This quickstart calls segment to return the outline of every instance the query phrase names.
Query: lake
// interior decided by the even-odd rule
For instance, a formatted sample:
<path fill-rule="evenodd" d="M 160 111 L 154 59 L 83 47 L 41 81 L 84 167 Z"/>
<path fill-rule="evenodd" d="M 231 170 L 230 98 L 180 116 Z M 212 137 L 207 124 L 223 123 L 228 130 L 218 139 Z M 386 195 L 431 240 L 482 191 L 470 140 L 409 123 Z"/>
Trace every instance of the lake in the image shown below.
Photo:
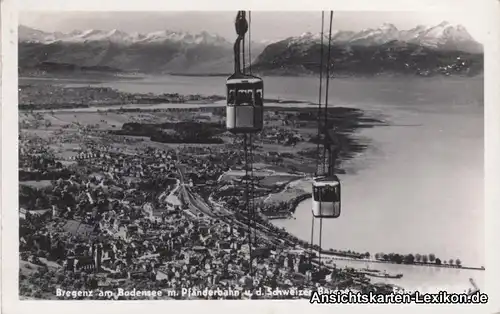
<path fill-rule="evenodd" d="M 484 135 L 483 78 L 395 78 L 382 77 L 366 79 L 334 79 L 330 81 L 330 105 L 360 108 L 387 121 L 390 125 L 359 130 L 355 136 L 369 141 L 369 147 L 364 153 L 343 164 L 347 174 L 339 176 L 343 185 L 342 213 L 339 219 L 323 220 L 323 247 L 375 253 L 380 252 L 433 254 L 444 260 L 459 258 L 464 265 L 479 266 L 484 265 L 484 261 L 483 140 Z M 146 78 L 142 80 L 108 82 L 100 84 L 128 92 L 221 95 L 225 93 L 225 77 L 193 77 L 165 76 Z M 266 97 L 317 102 L 319 79 L 290 77 L 264 77 Z M 310 199 L 300 204 L 295 213 L 295 219 L 272 221 L 302 239 L 310 240 L 311 216 Z M 441 278 L 448 283 L 452 277 L 468 286 L 467 278 L 473 275 L 480 286 L 483 282 L 483 272 L 448 269 L 433 270 L 411 267 L 417 269 L 408 277 L 415 282 L 423 275 L 430 280 Z M 319 223 L 316 223 L 316 244 L 319 234 Z M 391 265 L 399 268 L 409 266 Z"/>

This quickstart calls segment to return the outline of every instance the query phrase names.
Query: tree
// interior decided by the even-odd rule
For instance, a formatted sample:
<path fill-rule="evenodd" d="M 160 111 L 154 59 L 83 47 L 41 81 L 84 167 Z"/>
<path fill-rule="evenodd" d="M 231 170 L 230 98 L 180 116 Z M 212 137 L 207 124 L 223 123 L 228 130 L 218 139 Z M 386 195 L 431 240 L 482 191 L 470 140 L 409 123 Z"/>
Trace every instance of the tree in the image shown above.
<path fill-rule="evenodd" d="M 42 282 L 41 289 L 44 293 L 45 292 L 50 292 L 51 290 L 48 283 L 45 281 L 43 284 Z"/>
<path fill-rule="evenodd" d="M 397 263 L 398 264 L 399 264 L 403 263 L 404 257 L 402 255 L 398 254 L 394 254 L 393 259 L 393 261 Z"/>
<path fill-rule="evenodd" d="M 428 256 L 427 255 L 423 255 L 422 257 L 422 261 L 423 263 L 427 263 L 428 261 Z"/>
<path fill-rule="evenodd" d="M 379 259 L 380 257 L 380 253 L 376 253 L 375 255 L 375 259 Z"/>
<path fill-rule="evenodd" d="M 429 261 L 431 262 L 435 262 L 436 256 L 435 258 L 435 254 L 431 253 L 430 255 L 429 253 Z"/>
<path fill-rule="evenodd" d="M 456 259 L 455 264 L 460 267 L 461 265 L 461 260 L 460 259 Z"/>
<path fill-rule="evenodd" d="M 415 260 L 416 262 L 420 262 L 422 258 L 422 256 L 421 255 L 417 253 L 416 255 L 415 253 Z"/>
<path fill-rule="evenodd" d="M 65 277 L 63 274 L 59 274 L 56 276 L 57 282 L 58 283 L 60 284 L 63 283 L 66 278 Z"/>
<path fill-rule="evenodd" d="M 37 198 L 35 202 L 35 209 L 43 209 L 43 201 L 39 198 Z"/>
<path fill-rule="evenodd" d="M 365 258 L 369 259 L 371 255 L 369 252 L 367 252 L 364 254 Z"/>
<path fill-rule="evenodd" d="M 415 256 L 414 258 L 413 254 L 409 254 L 404 257 L 404 263 L 407 264 L 414 264 L 415 260 Z"/>
<path fill-rule="evenodd" d="M 450 259 L 449 262 L 450 265 L 453 265 L 454 264 L 454 260 L 452 259 Z"/>
<path fill-rule="evenodd" d="M 438 258 L 436 258 L 435 264 L 437 265 L 441 265 L 442 263 L 440 259 Z"/>

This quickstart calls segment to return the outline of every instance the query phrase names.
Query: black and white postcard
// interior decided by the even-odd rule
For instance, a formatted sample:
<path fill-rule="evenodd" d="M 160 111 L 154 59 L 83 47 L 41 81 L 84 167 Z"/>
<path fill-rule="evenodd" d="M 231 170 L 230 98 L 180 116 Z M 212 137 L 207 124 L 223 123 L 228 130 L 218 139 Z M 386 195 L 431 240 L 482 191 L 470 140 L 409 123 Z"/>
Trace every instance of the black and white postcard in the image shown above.
<path fill-rule="evenodd" d="M 2 16 L 14 25 L 2 21 L 2 137 L 2 265 L 2 291 L 6 314 L 48 308 L 69 311 L 115 306 L 125 311 L 146 311 L 136 304 L 186 311 L 198 311 L 202 300 L 233 300 L 226 309 L 243 310 L 285 311 L 270 300 L 290 301 L 286 311 L 329 310 L 328 304 L 365 311 L 377 303 L 420 310 L 443 303 L 451 310 L 493 311 L 498 291 L 494 289 L 494 238 L 498 239 L 498 164 L 499 148 L 498 71 L 498 31 L 494 29 L 494 0 L 471 11 L 445 3 L 431 10 L 422 5 L 410 10 L 384 0 L 379 9 L 367 2 L 348 7 L 307 7 L 307 2 L 289 12 L 274 4 L 241 7 L 214 2 L 213 8 L 155 6 L 147 1 L 144 7 L 118 2 L 104 6 L 68 3 L 65 9 L 54 4 L 14 4 L 7 0 Z"/>

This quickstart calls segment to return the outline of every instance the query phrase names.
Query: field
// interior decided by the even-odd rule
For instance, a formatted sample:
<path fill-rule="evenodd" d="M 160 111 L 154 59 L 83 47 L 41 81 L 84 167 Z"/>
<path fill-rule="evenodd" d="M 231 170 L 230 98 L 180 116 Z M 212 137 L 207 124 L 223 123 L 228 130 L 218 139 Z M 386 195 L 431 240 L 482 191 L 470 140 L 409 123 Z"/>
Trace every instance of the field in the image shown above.
<path fill-rule="evenodd" d="M 311 193 L 311 179 L 300 179 L 291 182 L 281 191 L 278 193 L 271 194 L 266 198 L 264 199 L 264 203 L 269 204 L 274 204 L 282 202 L 287 202 L 293 200 L 302 195 L 306 194 Z"/>
<path fill-rule="evenodd" d="M 167 146 L 173 148 L 184 146 L 184 143 L 164 143 L 152 141 L 149 136 L 111 135 L 110 131 L 123 130 L 124 124 L 133 122 L 141 125 L 158 125 L 165 123 L 188 121 L 199 123 L 222 123 L 223 108 L 205 107 L 200 111 L 165 110 L 152 112 L 146 111 L 102 111 L 90 112 L 66 111 L 20 112 L 19 122 L 23 131 L 49 140 L 48 146 L 52 148 L 62 163 L 67 165 L 73 163 L 76 156 L 88 144 L 105 145 L 114 150 L 126 153 L 136 148 L 151 147 L 163 148 Z M 257 138 L 253 140 L 254 146 L 253 177 L 257 178 L 256 186 L 271 193 L 258 199 L 269 205 L 292 201 L 310 192 L 309 183 L 306 178 L 316 170 L 315 155 L 316 144 L 310 140 L 317 135 L 316 122 L 311 116 L 316 108 L 284 108 L 267 111 L 265 131 Z M 218 180 L 221 185 L 238 185 L 244 173 L 244 169 L 236 168 L 221 175 Z M 225 149 L 228 144 L 242 145 L 241 139 L 236 138 L 225 131 L 217 135 L 224 144 L 209 144 L 212 150 Z M 338 116 L 346 116 L 344 123 L 346 130 L 359 123 L 362 114 L 339 108 Z M 347 135 L 341 134 L 348 145 L 358 149 L 356 141 Z M 285 143 L 285 141 L 296 136 L 299 140 L 292 143 Z M 171 129 L 161 129 L 164 134 L 173 133 Z M 194 147 L 198 146 L 203 147 L 208 144 L 188 144 Z M 192 157 L 203 159 L 207 156 L 197 156 L 194 152 Z M 309 152 L 302 155 L 298 152 Z"/>
<path fill-rule="evenodd" d="M 41 189 L 45 187 L 51 186 L 52 184 L 50 180 L 43 180 L 39 181 L 22 181 L 18 184 L 23 185 L 38 189 Z"/>
<path fill-rule="evenodd" d="M 92 125 L 100 129 L 120 129 L 124 123 L 131 122 L 147 122 L 151 123 L 160 119 L 157 115 L 146 113 L 130 113 L 104 112 L 67 112 L 41 113 L 31 114 L 26 112 L 20 114 L 20 123 L 30 123 L 33 125 L 38 121 L 43 125 L 47 125 L 46 129 L 69 128 L 76 125 Z"/>
<path fill-rule="evenodd" d="M 271 170 L 266 170 L 262 169 L 262 170 L 253 171 L 253 176 L 258 177 L 259 185 L 266 187 L 270 187 L 278 185 L 284 185 L 291 181 L 303 177 L 300 175 L 295 175 L 287 173 L 277 173 Z M 228 183 L 233 182 L 237 179 L 239 179 L 244 175 L 244 171 L 229 171 L 222 176 L 219 180 L 222 183 L 226 182 Z"/>

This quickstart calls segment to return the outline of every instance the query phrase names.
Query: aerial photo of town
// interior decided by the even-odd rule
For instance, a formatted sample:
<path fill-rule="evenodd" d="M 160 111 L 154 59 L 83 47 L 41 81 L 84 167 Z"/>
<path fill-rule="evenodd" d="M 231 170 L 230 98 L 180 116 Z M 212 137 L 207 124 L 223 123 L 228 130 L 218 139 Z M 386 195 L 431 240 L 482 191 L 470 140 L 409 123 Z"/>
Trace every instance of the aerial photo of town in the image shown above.
<path fill-rule="evenodd" d="M 300 235 L 280 225 L 286 221 L 292 225 L 301 219 L 296 211 L 311 197 L 313 176 L 317 166 L 319 141 L 317 100 L 302 100 L 290 89 L 264 95 L 263 130 L 251 136 L 251 196 L 246 194 L 249 167 L 242 136 L 227 131 L 225 81 L 232 71 L 232 37 L 224 51 L 225 68 L 214 71 L 215 60 L 176 56 L 167 66 L 203 62 L 204 70 L 210 61 L 211 68 L 198 76 L 199 68 L 181 73 L 183 68 L 162 68 L 165 72 L 151 74 L 157 56 L 154 49 L 170 51 L 168 46 L 147 46 L 142 39 L 128 48 L 134 56 L 142 54 L 142 65 L 136 65 L 122 54 L 110 58 L 112 65 L 87 61 L 99 56 L 107 60 L 99 49 L 105 46 L 110 55 L 118 36 L 129 36 L 119 31 L 86 33 L 82 32 L 48 41 L 54 35 L 20 25 L 19 134 L 19 294 L 21 299 L 68 300 L 309 299 L 312 291 L 320 289 L 360 291 L 386 294 L 406 286 L 397 282 L 407 277 L 406 271 L 384 265 L 463 271 L 470 268 L 475 275 L 466 275 L 460 290 L 465 291 L 484 268 L 474 260 L 469 263 L 458 251 L 414 248 L 381 252 L 377 249 L 340 249 L 327 240 L 310 242 L 310 215 Z M 382 134 L 393 121 L 381 110 L 364 111 L 360 106 L 334 103 L 326 115 L 334 128 L 338 157 L 332 168 L 339 175 L 357 176 L 351 163 L 377 148 L 374 141 L 358 135 L 361 130 L 375 129 Z M 481 59 L 475 51 L 449 54 L 420 48 L 419 52 L 446 64 L 416 70 L 416 89 L 431 90 L 433 85 L 425 75 L 442 77 L 451 81 L 442 89 L 465 90 L 461 86 L 472 86 Z M 283 74 L 264 68 L 276 61 L 264 61 L 272 48 L 255 46 L 255 72 L 263 74 L 264 85 L 278 91 Z M 403 86 L 397 77 L 379 88 L 374 78 L 344 84 L 368 86 L 366 92 L 392 104 L 391 96 L 380 91 L 394 85 Z M 188 83 L 179 84 L 179 91 L 149 91 L 147 80 L 162 80 L 162 76 Z M 414 114 L 406 110 L 424 122 L 402 121 L 393 134 L 403 140 L 405 127 L 425 127 L 424 114 L 435 114 L 430 108 L 421 115 Z M 316 93 L 319 75 L 309 68 L 302 78 L 286 77 L 289 82 L 300 79 Z M 361 56 L 343 56 L 347 67 L 337 66 L 344 75 L 354 75 L 356 62 L 349 59 Z M 364 233 L 358 225 L 348 238 L 368 238 L 381 232 Z M 431 126 L 411 138 L 412 143 L 418 143 L 418 136 L 434 137 Z M 380 231 L 385 220 L 367 212 L 367 216 Z M 120 60 L 130 62 L 130 69 L 116 71 Z M 197 92 L 200 76 L 209 87 Z M 405 94 L 391 91 L 397 97 L 406 105 Z M 364 89 L 356 87 L 350 92 L 362 95 Z M 450 109 L 473 111 L 469 105 Z M 422 66 L 417 56 L 411 67 Z M 210 93 L 213 81 L 221 87 Z M 231 16 L 227 28 L 234 29 Z M 291 72 L 298 69 L 287 63 Z M 190 92 L 185 92 L 184 85 L 189 85 Z"/>
<path fill-rule="evenodd" d="M 68 291 L 86 287 L 133 287 L 144 290 L 178 289 L 182 287 L 242 289 L 248 284 L 245 276 L 249 260 L 247 216 L 240 201 L 242 188 L 239 179 L 243 173 L 243 155 L 236 136 L 226 132 L 221 122 L 225 115 L 224 107 L 205 106 L 192 108 L 188 105 L 179 109 L 111 109 L 86 112 L 52 110 L 20 112 L 20 158 L 19 162 L 21 221 L 21 294 L 50 298 L 59 284 Z M 310 157 L 316 146 L 311 140 L 316 136 L 314 108 L 284 110 L 270 107 L 266 112 L 266 130 L 259 135 L 254 150 L 255 201 L 260 209 L 257 217 L 255 255 L 256 279 L 264 286 L 315 287 L 307 278 L 319 272 L 311 267 L 306 256 L 308 244 L 271 225 L 269 219 L 290 216 L 291 210 L 311 190 L 301 179 L 314 170 L 315 161 Z M 107 89 L 54 87 L 45 83 L 31 86 L 20 86 L 20 100 L 51 103 L 51 98 L 64 99 L 65 104 L 91 99 L 103 106 L 135 97 Z M 328 271 L 328 276 L 333 277 L 332 286 L 357 286 L 361 289 L 374 289 L 362 275 L 339 269 Z M 363 122 L 372 123 L 355 110 L 337 109 L 335 115 L 344 120 L 346 131 Z M 160 96 L 160 101 L 173 98 L 190 100 L 195 96 Z M 353 146 L 352 150 L 360 149 L 346 135 L 345 145 Z M 343 254 L 364 257 L 364 253 L 346 252 Z M 64 269 L 78 270 L 67 277 Z"/>

